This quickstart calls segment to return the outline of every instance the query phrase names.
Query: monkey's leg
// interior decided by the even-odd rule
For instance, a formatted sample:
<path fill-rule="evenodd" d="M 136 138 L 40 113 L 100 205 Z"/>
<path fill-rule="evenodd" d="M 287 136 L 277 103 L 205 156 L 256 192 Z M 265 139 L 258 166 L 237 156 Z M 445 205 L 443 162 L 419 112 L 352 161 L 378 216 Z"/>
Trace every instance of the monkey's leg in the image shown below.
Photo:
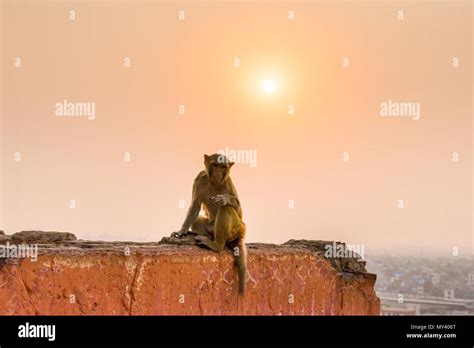
<path fill-rule="evenodd" d="M 197 236 L 196 241 L 200 244 L 206 246 L 212 250 L 217 252 L 221 252 L 224 248 L 227 241 L 232 240 L 236 238 L 241 227 L 240 217 L 238 215 L 235 209 L 231 206 L 223 206 L 219 208 L 215 219 L 214 230 L 214 240 L 210 240 L 210 239 L 204 236 Z"/>
<path fill-rule="evenodd" d="M 206 217 L 199 216 L 195 222 L 191 225 L 191 232 L 189 233 L 195 234 L 199 236 L 208 236 L 208 229 L 209 221 Z"/>

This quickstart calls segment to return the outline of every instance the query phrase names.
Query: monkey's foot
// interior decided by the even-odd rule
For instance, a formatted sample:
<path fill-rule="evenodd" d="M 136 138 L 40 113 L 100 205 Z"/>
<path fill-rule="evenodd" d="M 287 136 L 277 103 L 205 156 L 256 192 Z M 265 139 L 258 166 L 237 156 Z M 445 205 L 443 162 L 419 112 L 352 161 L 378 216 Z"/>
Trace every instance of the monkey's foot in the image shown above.
<path fill-rule="evenodd" d="M 208 237 L 199 235 L 194 238 L 197 244 L 201 246 L 205 246 L 208 248 L 213 250 L 214 249 L 212 246 L 212 242 Z"/>

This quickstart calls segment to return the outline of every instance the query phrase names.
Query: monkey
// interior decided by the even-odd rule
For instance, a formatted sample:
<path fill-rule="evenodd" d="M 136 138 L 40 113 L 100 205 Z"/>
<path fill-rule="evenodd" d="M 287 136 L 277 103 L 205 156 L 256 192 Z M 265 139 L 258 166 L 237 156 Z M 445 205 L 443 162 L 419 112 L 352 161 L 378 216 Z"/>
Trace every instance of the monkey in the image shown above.
<path fill-rule="evenodd" d="M 195 234 L 194 238 L 197 244 L 208 248 L 218 253 L 222 252 L 226 246 L 232 249 L 238 271 L 239 285 L 239 293 L 243 294 L 246 288 L 247 266 L 247 252 L 244 240 L 246 232 L 246 225 L 243 221 L 241 205 L 235 188 L 229 174 L 234 162 L 229 161 L 226 156 L 219 154 L 204 155 L 204 169 L 195 178 L 192 190 L 192 201 L 182 226 L 179 232 L 175 232 L 171 235 L 180 238 L 188 234 Z M 199 216 L 202 207 L 206 216 Z"/>

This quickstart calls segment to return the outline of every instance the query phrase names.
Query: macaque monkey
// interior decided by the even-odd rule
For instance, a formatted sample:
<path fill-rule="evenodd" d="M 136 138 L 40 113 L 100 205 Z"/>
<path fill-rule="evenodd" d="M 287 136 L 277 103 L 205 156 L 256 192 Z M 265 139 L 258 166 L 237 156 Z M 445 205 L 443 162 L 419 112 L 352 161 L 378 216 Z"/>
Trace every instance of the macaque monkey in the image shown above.
<path fill-rule="evenodd" d="M 234 163 L 229 161 L 224 155 L 218 154 L 204 155 L 205 169 L 198 174 L 194 181 L 192 192 L 192 202 L 180 231 L 174 232 L 172 236 L 181 237 L 189 233 L 196 235 L 195 239 L 198 245 L 204 246 L 218 253 L 222 252 L 226 245 L 232 249 L 238 269 L 239 283 L 239 293 L 243 294 L 245 290 L 247 271 L 247 254 L 244 241 L 246 226 L 242 219 L 242 211 L 236 190 L 229 175 L 230 169 Z M 202 207 L 206 216 L 198 216 Z"/>

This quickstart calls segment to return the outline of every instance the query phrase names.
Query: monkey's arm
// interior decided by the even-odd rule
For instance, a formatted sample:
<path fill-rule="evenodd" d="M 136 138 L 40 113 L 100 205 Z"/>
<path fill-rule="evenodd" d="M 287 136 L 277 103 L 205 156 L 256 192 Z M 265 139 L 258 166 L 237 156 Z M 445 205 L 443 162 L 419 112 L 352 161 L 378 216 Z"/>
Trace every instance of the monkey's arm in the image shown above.
<path fill-rule="evenodd" d="M 235 196 L 231 194 L 224 194 L 221 196 L 225 196 L 225 204 L 223 205 L 229 205 L 233 207 L 238 210 L 239 208 L 240 210 L 240 202 L 237 196 Z"/>
<path fill-rule="evenodd" d="M 175 232 L 171 234 L 176 236 L 181 237 L 186 234 L 189 230 L 191 225 L 195 222 L 199 215 L 201 208 L 202 203 L 201 192 L 201 180 L 202 174 L 201 176 L 201 172 L 196 178 L 193 185 L 192 194 L 192 201 L 187 213 L 186 217 L 179 232 Z"/>
<path fill-rule="evenodd" d="M 226 194 L 228 202 L 228 205 L 230 205 L 235 208 L 238 212 L 241 211 L 241 207 L 239 198 L 238 197 L 236 189 L 231 179 L 229 178 L 230 193 Z"/>
<path fill-rule="evenodd" d="M 197 198 L 195 198 L 192 203 L 188 211 L 185 219 L 179 232 L 181 233 L 185 233 L 189 231 L 190 226 L 195 222 L 199 215 L 201 208 L 201 200 Z"/>
<path fill-rule="evenodd" d="M 239 212 L 241 208 L 239 199 L 234 185 L 232 181 L 229 177 L 228 181 L 230 183 L 228 184 L 229 192 L 224 194 L 216 195 L 213 201 L 216 205 L 221 206 L 229 205 L 233 207 Z"/>

